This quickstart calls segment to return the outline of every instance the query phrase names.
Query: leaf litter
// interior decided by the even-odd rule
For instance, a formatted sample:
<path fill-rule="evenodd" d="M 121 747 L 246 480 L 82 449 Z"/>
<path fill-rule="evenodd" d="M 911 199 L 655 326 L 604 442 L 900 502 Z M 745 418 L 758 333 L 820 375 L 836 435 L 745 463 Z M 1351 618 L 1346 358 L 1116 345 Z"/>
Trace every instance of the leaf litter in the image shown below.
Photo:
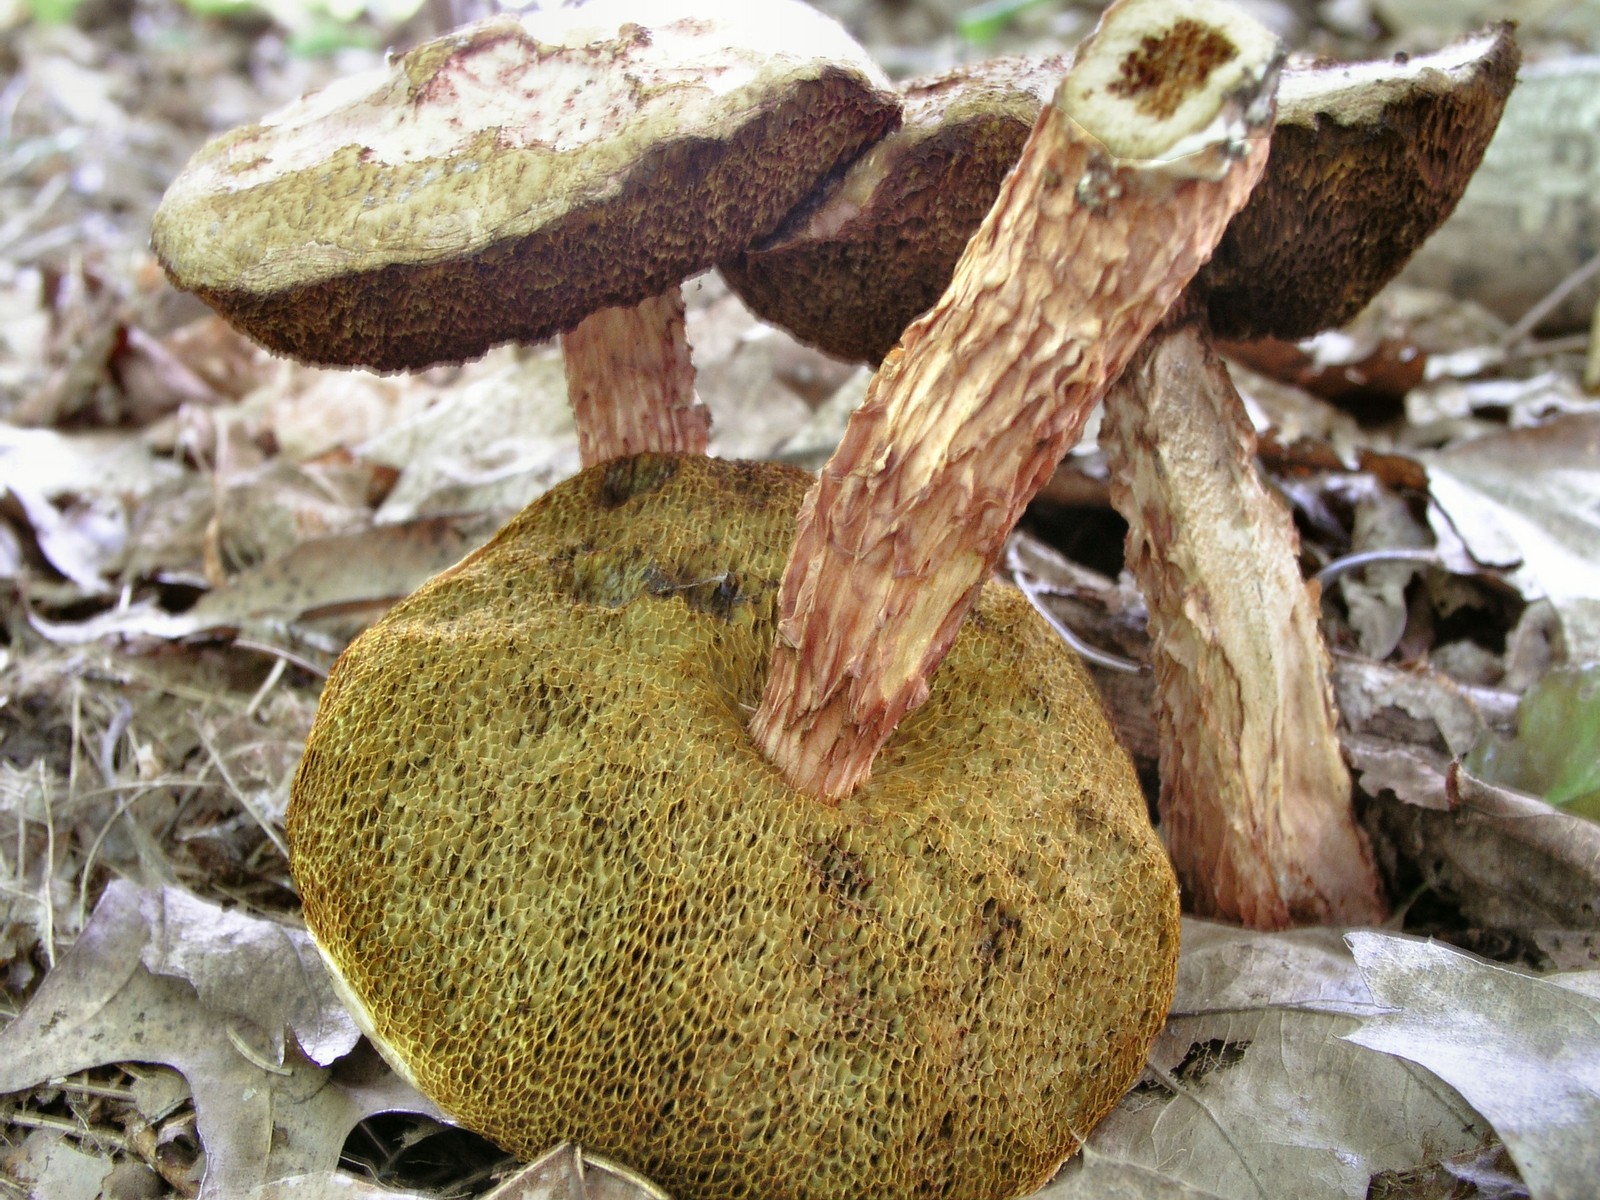
<path fill-rule="evenodd" d="M 163 282 L 146 249 L 149 215 L 165 184 L 205 134 L 246 120 L 374 56 L 354 47 L 329 60 L 286 56 L 284 29 L 138 0 L 125 11 L 84 6 L 76 22 L 48 27 L 0 12 L 0 52 L 14 72 L 0 104 L 0 795 L 0 1012 L 0 1194 L 58 1197 L 470 1195 L 646 1197 L 659 1193 L 621 1168 L 567 1146 L 518 1173 L 491 1147 L 451 1130 L 357 1038 L 299 924 L 280 835 L 289 782 L 327 664 L 356 630 L 576 465 L 574 440 L 553 348 L 501 349 L 477 363 L 402 378 L 319 371 L 272 360 Z M 1553 668 L 1600 657 L 1600 402 L 1579 387 L 1584 339 L 1575 326 L 1532 331 L 1457 294 L 1395 287 L 1350 328 L 1301 347 L 1239 347 L 1254 373 L 1239 372 L 1273 481 L 1296 508 L 1308 570 L 1323 573 L 1325 626 L 1365 821 L 1402 909 L 1391 931 L 1306 930 L 1264 935 L 1186 920 L 1178 1002 L 1144 1079 L 1043 1196 L 1576 1196 L 1594 1175 L 1596 971 L 1600 961 L 1600 827 L 1472 775 L 1459 761 L 1487 736 L 1513 737 L 1518 697 Z M 1013 554 L 1048 609 L 1074 635 L 1136 669 L 1096 668 L 1118 730 L 1147 773 L 1153 763 L 1141 601 L 1124 579 L 1098 451 L 1089 443 L 1066 462 Z M 690 330 L 720 452 L 820 461 L 860 392 L 862 375 L 755 323 L 712 275 L 691 288 Z M 1371 57 L 1438 39 L 1361 4 L 1282 6 L 1277 19 L 1297 43 L 1343 57 Z M 841 0 L 896 69 L 930 69 L 958 51 L 940 4 L 874 9 Z M 1063 520 L 1111 529 L 1079 564 L 1061 558 Z M 1038 46 L 1049 16 L 1043 9 L 1000 34 L 993 52 Z M 1546 54 L 1595 48 L 1552 15 Z M 403 43 L 428 34 L 426 14 L 375 39 Z M 1379 14 L 1401 41 L 1369 44 Z M 1538 50 L 1541 16 L 1529 12 L 1522 35 Z M 1093 14 L 1073 9 L 1058 23 L 1079 30 Z"/>

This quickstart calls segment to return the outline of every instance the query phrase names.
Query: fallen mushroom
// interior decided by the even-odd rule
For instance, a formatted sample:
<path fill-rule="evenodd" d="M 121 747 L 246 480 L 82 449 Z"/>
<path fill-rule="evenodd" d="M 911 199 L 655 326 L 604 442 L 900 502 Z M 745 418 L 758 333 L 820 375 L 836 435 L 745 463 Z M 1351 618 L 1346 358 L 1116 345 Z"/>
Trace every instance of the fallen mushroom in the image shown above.
<path fill-rule="evenodd" d="M 193 291 L 267 348 L 308 362 L 398 370 L 472 358 L 505 341 L 534 342 L 562 332 L 584 462 L 649 448 L 704 452 L 709 420 L 695 398 L 679 283 L 769 232 L 816 181 L 893 127 L 899 106 L 879 71 L 836 23 L 795 0 L 656 3 L 645 23 L 631 0 L 597 0 L 580 8 L 492 17 L 398 55 L 384 67 L 346 79 L 202 147 L 168 191 L 153 223 L 155 252 L 176 285 Z"/>
<path fill-rule="evenodd" d="M 1302 337 L 1351 319 L 1449 213 L 1482 155 L 1516 74 L 1518 53 L 1506 26 L 1433 55 L 1392 63 L 1308 66 L 1286 71 L 1266 176 L 1190 289 L 1193 299 L 1139 361 L 1171 355 L 1174 361 L 1114 391 L 1102 440 L 1112 458 L 1115 503 L 1130 522 L 1129 559 L 1149 600 L 1163 696 L 1163 831 L 1194 909 L 1264 927 L 1309 921 L 1365 922 L 1380 918 L 1383 904 L 1371 858 L 1350 806 L 1350 782 L 1339 751 L 1314 596 L 1303 587 L 1289 515 L 1255 477 L 1248 421 L 1224 371 L 1211 360 L 1206 319 L 1231 337 Z M 936 256 L 930 248 L 904 249 L 918 231 L 902 229 L 900 203 L 842 205 L 842 196 L 894 196 L 909 183 L 893 178 L 896 159 L 875 149 L 805 207 L 809 217 L 740 257 L 731 276 L 763 314 L 835 354 L 864 357 L 859 335 L 869 318 L 853 304 L 858 286 L 831 278 L 841 241 L 869 243 L 882 251 L 875 278 L 895 281 Z M 882 285 L 873 296 L 875 329 L 911 319 L 925 303 L 921 283 L 897 289 Z M 785 289 L 830 299 L 826 307 L 761 302 Z M 1166 391 L 1160 416 L 1148 391 L 1158 379 Z M 843 206 L 851 223 L 819 219 Z M 885 144 L 913 137 L 911 123 Z"/>
<path fill-rule="evenodd" d="M 1268 175 L 1194 285 L 1210 297 L 1211 318 L 1220 338 L 1260 337 L 1252 331 L 1269 325 L 1277 338 L 1300 338 L 1351 319 L 1452 210 L 1483 152 L 1481 141 L 1496 125 L 1519 62 L 1508 25 L 1431 55 L 1360 64 L 1303 63 L 1286 67 Z M 756 314 L 839 358 L 877 363 L 946 285 L 961 249 L 992 202 L 1010 160 L 995 160 L 1015 145 L 1015 123 L 1032 121 L 1044 96 L 1037 81 L 1047 62 L 1001 59 L 905 85 L 905 122 L 804 201 L 775 232 L 718 267 Z"/>
<path fill-rule="evenodd" d="M 940 303 L 910 326 L 880 369 L 802 512 L 782 594 L 781 636 L 752 735 L 795 788 L 837 800 L 852 793 L 895 724 L 925 697 L 928 681 L 1023 509 L 1075 438 L 1105 389 L 1208 257 L 1265 165 L 1272 100 L 1257 93 L 1262 51 L 1165 12 L 1161 0 L 1113 6 L 1131 22 L 1149 19 L 1169 32 L 1092 61 L 1096 72 L 1085 76 L 1088 42 L 962 258 Z M 1082 134 L 1081 106 L 1113 131 L 1097 141 Z M 1199 121 L 1183 94 L 1187 85 L 1210 106 Z M 1064 142 L 1048 155 L 1034 148 L 1047 136 Z M 1253 110 L 1228 99 L 1230 87 L 1255 103 Z M 1147 96 L 1151 79 L 1169 91 Z M 1257 44 L 1276 45 L 1260 30 Z"/>
<path fill-rule="evenodd" d="M 861 432 L 883 431 L 889 482 L 936 448 L 916 411 L 958 354 L 968 369 L 936 431 L 1000 407 L 1011 416 L 974 434 L 983 453 L 956 459 L 987 518 L 932 554 L 926 627 L 870 628 L 849 610 L 887 560 L 825 547 L 842 642 L 832 647 L 801 630 L 799 663 L 852 662 L 862 642 L 895 640 L 928 670 L 927 638 L 956 631 L 950 608 L 977 606 L 923 700 L 847 798 L 789 785 L 745 732 L 780 634 L 780 598 L 817 539 L 793 537 L 797 506 L 813 530 L 850 510 L 819 502 L 805 475 L 783 466 L 650 454 L 596 466 L 540 498 L 484 548 L 421 589 L 356 641 L 334 667 L 293 790 L 287 829 L 307 923 L 373 1039 L 447 1111 L 525 1156 L 567 1139 L 639 1169 L 681 1199 L 925 1196 L 995 1200 L 1039 1187 L 1137 1076 L 1172 995 L 1178 936 L 1175 884 L 1133 777 L 1081 668 L 1014 590 L 980 586 L 1008 515 L 992 510 L 990 488 L 1014 499 L 1027 483 L 992 483 L 989 471 L 1037 476 L 1037 412 L 1063 396 L 1084 409 L 1202 263 L 1262 167 L 1276 53 L 1270 34 L 1218 4 L 1127 0 L 1111 9 L 1051 105 L 939 312 L 889 365 Z M 951 512 L 947 475 L 924 512 L 941 523 Z M 885 404 L 908 421 L 885 431 Z M 1082 411 L 1045 422 L 1066 431 Z"/>

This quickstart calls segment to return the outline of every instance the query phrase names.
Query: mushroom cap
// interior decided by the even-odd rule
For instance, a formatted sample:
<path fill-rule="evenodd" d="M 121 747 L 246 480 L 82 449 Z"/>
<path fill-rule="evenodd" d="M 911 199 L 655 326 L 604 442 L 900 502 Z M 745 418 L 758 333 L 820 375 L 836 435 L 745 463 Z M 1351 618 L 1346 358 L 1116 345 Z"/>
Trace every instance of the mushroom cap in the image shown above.
<path fill-rule="evenodd" d="M 808 476 L 792 467 L 643 455 L 590 468 L 523 510 L 488 546 L 422 588 L 351 645 L 332 673 L 293 791 L 287 830 L 308 926 L 385 1052 L 450 1114 L 526 1158 L 566 1139 L 631 1165 L 681 1200 L 1018 1196 L 1041 1185 L 1137 1077 L 1172 997 L 1178 940 L 1176 885 L 1135 780 L 1082 667 L 1014 590 L 989 585 L 920 709 L 898 729 L 868 782 L 837 807 L 789 790 L 745 734 L 775 632 L 776 589 Z"/>
<path fill-rule="evenodd" d="M 822 176 L 894 127 L 897 99 L 867 55 L 836 23 L 796 0 L 662 0 L 643 28 L 632 0 L 596 0 L 580 8 L 492 17 L 420 46 L 206 144 L 169 188 L 153 224 L 155 252 L 176 285 L 196 292 L 246 333 L 278 352 L 310 362 L 401 369 L 470 358 L 505 340 L 539 340 L 574 326 L 596 308 L 630 305 L 661 292 L 767 234 Z"/>
<path fill-rule="evenodd" d="M 1220 337 L 1305 337 L 1353 318 L 1452 210 L 1486 149 L 1514 80 L 1520 58 L 1508 24 L 1434 54 L 1399 62 L 1290 66 L 1282 74 L 1272 152 L 1266 174 L 1195 282 Z M 1021 147 L 991 133 L 982 168 L 957 164 L 967 182 L 939 177 L 926 198 L 909 199 L 918 187 L 916 157 L 871 150 L 809 201 L 773 237 L 720 268 L 754 311 L 831 354 L 876 363 L 947 285 L 956 260 Z M 945 118 L 935 105 L 915 111 L 916 97 L 908 92 L 906 124 L 879 146 L 933 138 Z M 1041 99 L 1024 85 L 1007 101 L 1013 120 L 1033 121 Z M 956 214 L 944 221 L 921 218 L 919 204 Z"/>
<path fill-rule="evenodd" d="M 822 192 L 791 214 L 773 235 L 718 267 L 731 286 L 753 310 L 824 351 L 846 359 L 878 363 L 897 342 L 909 321 L 935 303 L 947 285 L 962 250 L 992 204 L 1002 180 L 1017 159 L 1044 102 L 1050 98 L 1070 59 L 1060 56 L 1044 59 L 1001 58 L 911 80 L 902 85 L 904 123 L 854 162 Z"/>
<path fill-rule="evenodd" d="M 1415 250 L 1453 211 L 1488 146 L 1516 78 L 1520 55 L 1509 22 L 1433 54 L 1373 63 L 1319 64 L 1284 71 L 1278 95 L 1278 114 L 1267 172 L 1197 279 L 1215 333 L 1222 338 L 1302 338 L 1349 321 L 1401 270 Z"/>

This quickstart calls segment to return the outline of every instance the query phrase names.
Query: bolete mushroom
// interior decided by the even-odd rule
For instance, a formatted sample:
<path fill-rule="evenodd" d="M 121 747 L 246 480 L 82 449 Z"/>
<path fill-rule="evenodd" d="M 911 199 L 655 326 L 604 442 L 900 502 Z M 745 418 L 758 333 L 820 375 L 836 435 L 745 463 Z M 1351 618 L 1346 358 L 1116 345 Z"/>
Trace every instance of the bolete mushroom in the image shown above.
<path fill-rule="evenodd" d="M 1368 923 L 1382 919 L 1386 907 L 1371 854 L 1351 806 L 1351 780 L 1340 750 L 1327 656 L 1318 628 L 1318 591 L 1299 572 L 1299 538 L 1286 507 L 1258 478 L 1253 428 L 1225 367 L 1210 346 L 1212 326 L 1234 338 L 1305 337 L 1353 318 L 1450 212 L 1482 157 L 1515 79 L 1519 57 L 1508 25 L 1438 53 L 1397 63 L 1323 65 L 1284 75 L 1268 173 L 1226 235 L 1187 303 L 1146 343 L 1107 399 L 1101 444 L 1108 454 L 1113 502 L 1129 523 L 1128 560 L 1149 609 L 1162 761 L 1160 806 L 1163 834 L 1194 910 L 1264 929 L 1299 923 Z"/>
<path fill-rule="evenodd" d="M 1147 597 L 1156 644 L 1163 751 L 1163 831 L 1196 911 L 1269 928 L 1304 921 L 1371 922 L 1383 912 L 1375 870 L 1350 806 L 1350 779 L 1341 759 L 1315 602 L 1298 572 L 1297 539 L 1287 513 L 1256 477 L 1249 424 L 1224 370 L 1211 354 L 1207 318 L 1229 337 L 1303 337 L 1352 318 L 1448 214 L 1482 156 L 1516 74 L 1518 55 L 1507 26 L 1432 55 L 1385 63 L 1308 65 L 1285 71 L 1267 174 L 1192 285 L 1184 309 L 1138 357 L 1141 365 L 1109 398 L 1102 440 L 1111 458 L 1114 502 L 1130 522 L 1129 560 Z M 885 334 L 864 346 L 861 333 L 910 321 L 926 302 L 927 272 L 941 250 L 922 238 L 962 236 L 960 227 L 907 220 L 905 194 L 920 182 L 886 147 L 928 136 L 923 127 L 939 113 L 909 105 L 907 124 L 829 183 L 774 235 L 723 269 L 762 314 L 833 354 L 873 359 Z M 836 268 L 865 254 L 876 256 L 870 317 L 859 303 L 864 288 Z M 953 207 L 944 188 L 922 202 Z"/>
<path fill-rule="evenodd" d="M 1015 1197 L 1044 1182 L 1137 1075 L 1172 994 L 1178 934 L 1175 884 L 1133 778 L 1080 667 L 1018 594 L 983 582 L 1011 519 L 1087 409 L 1204 260 L 1263 166 L 1277 52 L 1270 34 L 1215 1 L 1122 0 L 1083 49 L 941 303 L 889 360 L 840 457 L 818 484 L 785 467 L 645 454 L 591 468 L 532 504 L 487 546 L 424 587 L 351 645 L 332 673 L 293 788 L 287 831 L 308 925 L 374 1040 L 445 1109 L 523 1155 L 569 1139 L 642 1170 L 680 1198 Z M 844 681 L 876 673 L 867 721 L 836 705 L 807 709 L 840 746 L 861 731 L 872 739 L 795 784 L 793 764 L 745 725 L 758 700 L 769 718 L 788 678 L 813 697 L 818 667 Z M 819 739 L 800 736 L 802 768 Z"/>
<path fill-rule="evenodd" d="M 1001 58 L 906 81 L 900 88 L 904 113 L 902 126 L 879 141 L 793 211 L 776 231 L 717 268 L 750 309 L 799 338 L 841 358 L 876 364 L 892 349 L 911 320 L 932 306 L 945 290 L 960 254 L 986 214 L 1069 61 L 1053 56 L 1039 59 Z"/>
<path fill-rule="evenodd" d="M 595 0 L 583 7 L 492 17 L 421 45 L 205 145 L 170 187 L 154 220 L 154 249 L 169 275 L 266 347 L 308 362 L 399 370 L 473 358 L 499 342 L 540 340 L 562 332 L 583 460 L 590 462 L 646 448 L 704 452 L 709 420 L 694 395 L 679 283 L 769 232 L 815 183 L 895 125 L 899 104 L 879 71 L 839 25 L 797 0 L 673 0 L 651 6 L 647 19 L 631 0 Z"/>

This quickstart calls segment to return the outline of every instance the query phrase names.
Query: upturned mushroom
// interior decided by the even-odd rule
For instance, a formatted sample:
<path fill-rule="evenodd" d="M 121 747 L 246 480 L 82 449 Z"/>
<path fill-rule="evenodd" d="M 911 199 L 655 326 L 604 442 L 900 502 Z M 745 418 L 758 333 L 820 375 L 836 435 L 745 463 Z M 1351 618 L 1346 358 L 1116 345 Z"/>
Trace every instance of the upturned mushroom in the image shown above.
<path fill-rule="evenodd" d="M 269 349 L 312 363 L 398 370 L 469 359 L 504 341 L 534 342 L 561 332 L 584 462 L 647 449 L 704 452 L 710 421 L 695 396 L 679 283 L 768 233 L 816 182 L 894 126 L 899 104 L 876 66 L 836 23 L 795 0 L 673 0 L 651 6 L 647 18 L 630 0 L 596 0 L 582 7 L 489 18 L 396 56 L 385 66 L 344 80 L 202 147 L 168 191 L 155 217 L 154 249 L 169 275 Z"/>
<path fill-rule="evenodd" d="M 1192 285 L 1181 313 L 1168 320 L 1109 399 L 1102 441 L 1111 459 L 1114 502 L 1130 523 L 1129 561 L 1148 599 L 1158 675 L 1162 740 L 1162 828 L 1193 908 L 1263 928 L 1308 921 L 1366 922 L 1381 917 L 1383 904 L 1371 856 L 1350 807 L 1350 780 L 1340 754 L 1315 601 L 1298 572 L 1297 538 L 1283 506 L 1261 486 L 1253 464 L 1253 441 L 1244 409 L 1211 349 L 1207 321 L 1229 338 L 1303 337 L 1351 319 L 1448 215 L 1480 160 L 1514 80 L 1519 59 L 1508 27 L 1502 27 L 1433 55 L 1385 63 L 1308 65 L 1285 71 L 1267 174 Z M 905 220 L 904 193 L 918 183 L 884 147 L 927 135 L 928 109 L 910 108 L 907 125 L 860 159 L 769 239 L 724 269 L 761 314 L 834 354 L 873 359 L 860 333 L 910 321 L 925 305 L 925 273 L 942 251 L 923 236 L 961 236 L 960 227 Z M 838 276 L 837 261 L 859 258 L 865 246 L 876 255 L 871 317 L 859 306 L 860 282 Z M 926 201 L 954 209 L 947 188 Z"/>
<path fill-rule="evenodd" d="M 486 547 L 431 582 L 356 641 L 334 668 L 294 786 L 287 827 L 307 923 L 363 1024 L 396 1065 L 457 1118 L 525 1156 L 570 1139 L 643 1171 L 683 1200 L 935 1196 L 996 1200 L 1039 1187 L 1136 1077 L 1172 997 L 1178 938 L 1176 886 L 1132 774 L 1077 663 L 1017 593 L 984 582 L 1010 523 L 1090 406 L 1204 261 L 1263 167 L 1277 49 L 1266 31 L 1221 4 L 1122 0 L 1081 51 L 939 305 L 887 362 L 840 455 L 817 484 L 782 466 L 650 454 L 593 467 L 530 506 Z"/>

